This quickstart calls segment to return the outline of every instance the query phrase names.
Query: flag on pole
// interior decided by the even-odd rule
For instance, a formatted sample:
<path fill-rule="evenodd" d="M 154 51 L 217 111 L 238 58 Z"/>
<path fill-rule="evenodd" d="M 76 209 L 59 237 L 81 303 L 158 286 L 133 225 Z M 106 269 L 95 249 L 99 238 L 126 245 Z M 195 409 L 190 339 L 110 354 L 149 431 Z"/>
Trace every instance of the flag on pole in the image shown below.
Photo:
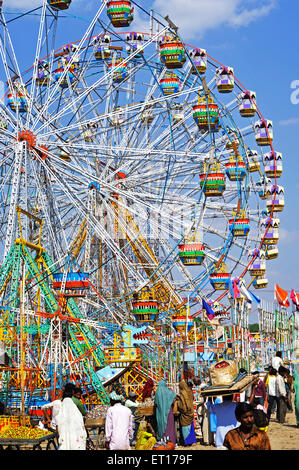
<path fill-rule="evenodd" d="M 240 290 L 239 292 L 238 282 L 235 280 L 233 280 L 233 284 L 234 298 L 236 298 L 240 296 Z"/>
<path fill-rule="evenodd" d="M 299 311 L 299 293 L 296 293 L 292 288 L 291 292 L 290 297 L 293 302 L 293 303 L 296 307 L 297 311 Z"/>
<path fill-rule="evenodd" d="M 275 284 L 274 298 L 276 299 L 279 304 L 280 305 L 286 307 L 287 309 L 290 305 L 288 298 L 288 293 L 278 286 L 278 284 Z"/>
<path fill-rule="evenodd" d="M 206 300 L 202 299 L 202 307 L 206 312 L 208 319 L 211 320 L 214 318 L 215 314 L 210 305 L 206 302 L 204 301 Z"/>
<path fill-rule="evenodd" d="M 238 282 L 237 278 L 229 278 L 228 283 L 229 290 L 231 294 L 231 295 L 234 299 L 238 297 L 239 297 L 240 293 L 239 287 L 238 286 L 239 282 Z"/>
<path fill-rule="evenodd" d="M 256 303 L 260 304 L 261 300 L 261 299 L 257 297 L 257 296 L 247 289 L 245 285 L 243 284 L 241 284 L 240 291 L 242 293 L 249 303 L 255 302 Z"/>

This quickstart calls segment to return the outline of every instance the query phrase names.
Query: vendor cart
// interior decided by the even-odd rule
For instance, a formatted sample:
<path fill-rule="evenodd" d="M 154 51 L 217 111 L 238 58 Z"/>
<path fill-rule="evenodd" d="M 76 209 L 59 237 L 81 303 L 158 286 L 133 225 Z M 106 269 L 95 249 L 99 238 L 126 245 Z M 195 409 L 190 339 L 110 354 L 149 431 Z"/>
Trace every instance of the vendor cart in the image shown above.
<path fill-rule="evenodd" d="M 55 432 L 36 439 L 24 439 L 0 438 L 0 450 L 24 450 L 25 447 L 28 450 L 57 450 L 57 444 L 55 440 L 56 436 Z M 45 445 L 42 446 L 43 442 Z"/>
<path fill-rule="evenodd" d="M 96 451 L 97 450 L 101 447 L 101 441 L 104 440 L 105 432 L 105 418 L 86 418 L 85 421 L 85 427 L 87 431 L 88 435 L 88 438 L 92 440 L 93 443 Z"/>
<path fill-rule="evenodd" d="M 141 416 L 153 416 L 154 414 L 154 406 L 138 406 L 136 409 L 136 415 Z"/>

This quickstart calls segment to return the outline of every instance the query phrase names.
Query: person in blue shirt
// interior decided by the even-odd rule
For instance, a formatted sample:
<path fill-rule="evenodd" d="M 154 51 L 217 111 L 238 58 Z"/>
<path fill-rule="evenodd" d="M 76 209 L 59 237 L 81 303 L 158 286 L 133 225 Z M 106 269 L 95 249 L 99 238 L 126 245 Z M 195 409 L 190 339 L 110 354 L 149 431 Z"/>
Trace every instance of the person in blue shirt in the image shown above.
<path fill-rule="evenodd" d="M 221 403 L 213 404 L 210 402 L 207 403 L 208 410 L 216 416 L 216 427 L 215 444 L 217 449 L 223 449 L 223 444 L 225 436 L 228 431 L 237 427 L 239 423 L 238 422 L 235 415 L 235 410 L 237 403 L 232 401 L 233 399 L 233 395 L 223 395 L 223 402 Z"/>

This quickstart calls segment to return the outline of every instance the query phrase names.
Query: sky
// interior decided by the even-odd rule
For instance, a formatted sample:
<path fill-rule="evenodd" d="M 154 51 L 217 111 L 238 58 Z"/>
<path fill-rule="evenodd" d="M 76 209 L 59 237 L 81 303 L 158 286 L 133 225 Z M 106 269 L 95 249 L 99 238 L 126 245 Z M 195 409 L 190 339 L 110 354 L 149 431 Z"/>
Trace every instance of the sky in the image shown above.
<path fill-rule="evenodd" d="M 274 148 L 283 155 L 283 175 L 278 181 L 285 189 L 285 209 L 280 215 L 280 223 L 279 257 L 267 263 L 268 288 L 257 293 L 262 297 L 272 302 L 275 282 L 288 292 L 292 289 L 299 291 L 298 269 L 299 265 L 298 247 L 299 235 L 299 206 L 298 202 L 299 188 L 299 152 L 298 148 L 299 126 L 299 73 L 298 50 L 299 43 L 298 32 L 299 2 L 295 0 L 192 0 L 153 0 L 140 0 L 139 4 L 147 9 L 152 8 L 162 16 L 168 15 L 179 28 L 179 32 L 184 41 L 194 46 L 206 49 L 209 55 L 222 63 L 234 67 L 234 72 L 239 81 L 249 89 L 257 92 L 257 104 L 265 119 L 273 120 L 274 127 Z M 80 26 L 74 32 L 72 16 L 79 18 L 83 33 L 93 15 L 99 7 L 99 0 L 73 0 L 65 26 L 64 33 L 69 36 L 69 43 L 80 38 Z M 14 12 L 22 12 L 41 5 L 41 0 L 3 0 L 3 9 L 7 14 L 7 19 L 12 18 Z M 12 28 L 17 53 L 27 55 L 23 47 L 24 31 L 12 23 Z M 135 21 L 134 30 L 141 30 L 146 21 L 144 16 L 135 6 Z M 29 21 L 36 22 L 33 15 Z"/>

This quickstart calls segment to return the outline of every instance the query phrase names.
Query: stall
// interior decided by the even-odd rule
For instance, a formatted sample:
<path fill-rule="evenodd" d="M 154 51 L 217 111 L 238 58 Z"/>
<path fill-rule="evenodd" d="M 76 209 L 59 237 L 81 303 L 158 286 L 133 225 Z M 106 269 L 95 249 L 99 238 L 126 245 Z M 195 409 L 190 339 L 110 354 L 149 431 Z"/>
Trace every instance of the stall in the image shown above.
<path fill-rule="evenodd" d="M 0 434 L 0 450 L 56 450 L 57 446 L 56 441 L 55 443 L 56 434 L 36 429 L 30 428 L 31 433 L 25 432 L 23 433 L 24 429 L 21 429 L 24 427 L 14 428 L 16 429 L 11 428 L 9 432 L 4 432 Z M 8 437 L 1 437 L 6 436 Z"/>

